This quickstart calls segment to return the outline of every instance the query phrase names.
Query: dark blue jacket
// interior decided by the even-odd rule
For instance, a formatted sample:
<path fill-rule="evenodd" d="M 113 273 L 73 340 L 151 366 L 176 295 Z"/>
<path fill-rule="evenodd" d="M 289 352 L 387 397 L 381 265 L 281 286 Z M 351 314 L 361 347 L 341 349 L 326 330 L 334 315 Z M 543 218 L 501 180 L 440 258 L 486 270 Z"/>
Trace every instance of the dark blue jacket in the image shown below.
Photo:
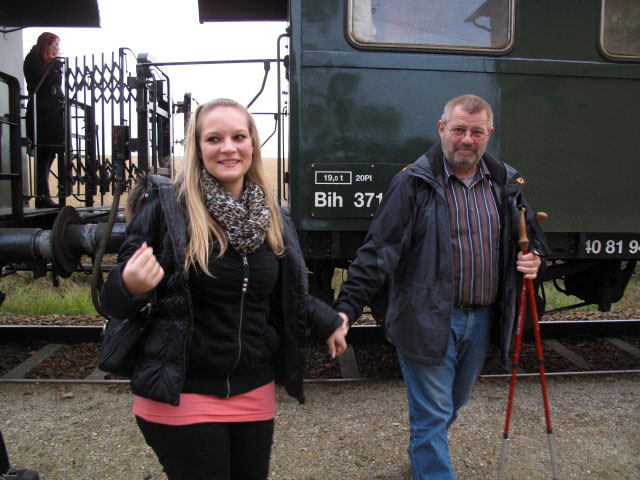
<path fill-rule="evenodd" d="M 117 266 L 112 269 L 101 291 L 101 304 L 107 313 L 117 318 L 136 318 L 143 309 L 150 312 L 147 327 L 131 379 L 131 389 L 137 395 L 177 406 L 187 372 L 190 342 L 193 331 L 193 312 L 188 279 L 189 271 L 184 269 L 187 241 L 187 224 L 177 201 L 176 191 L 171 181 L 163 177 L 151 175 L 141 196 L 139 191 L 136 197 L 138 211 L 128 225 L 128 235 L 120 249 Z M 308 274 L 295 229 L 288 214 L 282 210 L 285 245 L 286 250 L 278 265 L 278 279 L 270 300 L 269 323 L 275 326 L 279 339 L 279 347 L 272 360 L 276 382 L 284 386 L 289 394 L 303 403 L 303 380 L 305 365 L 305 346 L 309 328 L 316 337 L 327 339 L 342 322 L 334 310 L 308 293 Z M 131 296 L 122 281 L 122 267 L 145 240 L 151 246 L 165 273 L 159 285 L 152 291 L 139 296 Z"/>
<path fill-rule="evenodd" d="M 385 282 L 389 280 L 388 307 L 385 317 L 386 337 L 403 355 L 428 365 L 442 364 L 448 344 L 454 296 L 450 217 L 445 195 L 443 173 L 444 154 L 439 143 L 416 161 L 395 176 L 379 207 L 364 241 L 348 271 L 348 277 L 334 306 L 338 311 L 345 312 L 352 323 L 360 314 L 364 306 L 369 305 Z M 531 247 L 543 256 L 548 253 L 543 234 L 522 194 L 524 179 L 510 166 L 485 153 L 482 157 L 490 172 L 501 219 L 500 272 L 499 296 L 493 306 L 493 335 L 505 361 L 515 317 L 517 292 L 515 263 L 517 256 L 517 239 L 514 230 L 514 220 L 517 216 L 516 205 L 526 205 Z"/>

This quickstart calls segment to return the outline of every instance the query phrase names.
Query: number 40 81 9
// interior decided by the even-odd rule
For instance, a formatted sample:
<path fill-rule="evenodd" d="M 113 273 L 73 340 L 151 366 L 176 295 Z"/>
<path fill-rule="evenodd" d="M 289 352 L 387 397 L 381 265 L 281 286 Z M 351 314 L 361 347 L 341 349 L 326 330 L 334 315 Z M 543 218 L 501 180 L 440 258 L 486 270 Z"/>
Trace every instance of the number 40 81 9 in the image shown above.
<path fill-rule="evenodd" d="M 636 254 L 640 252 L 640 241 L 633 239 L 634 240 L 593 239 L 585 241 L 585 253 L 589 255 L 600 255 L 604 254 L 609 255 L 632 254 Z"/>

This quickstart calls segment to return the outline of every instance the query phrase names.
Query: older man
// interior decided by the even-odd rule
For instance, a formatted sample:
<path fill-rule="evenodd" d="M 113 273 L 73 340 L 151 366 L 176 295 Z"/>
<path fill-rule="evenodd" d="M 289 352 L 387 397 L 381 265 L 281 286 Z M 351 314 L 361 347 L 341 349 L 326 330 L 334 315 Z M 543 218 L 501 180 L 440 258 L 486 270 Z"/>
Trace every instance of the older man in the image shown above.
<path fill-rule="evenodd" d="M 527 278 L 536 278 L 541 261 L 537 252 L 547 253 L 544 237 L 528 207 L 527 212 L 531 244 L 536 253 L 516 253 L 517 240 L 512 229 L 517 207 L 526 203 L 522 195 L 524 180 L 515 169 L 484 152 L 494 130 L 492 109 L 485 100 L 473 95 L 463 95 L 448 101 L 438 126 L 441 141 L 415 162 L 394 177 L 344 283 L 334 307 L 353 322 L 388 278 L 389 282 L 389 306 L 385 317 L 386 337 L 396 347 L 407 390 L 410 426 L 409 454 L 414 479 L 455 479 L 449 453 L 447 431 L 456 418 L 458 410 L 466 403 L 483 364 L 492 332 L 505 360 L 515 316 L 517 270 Z"/>

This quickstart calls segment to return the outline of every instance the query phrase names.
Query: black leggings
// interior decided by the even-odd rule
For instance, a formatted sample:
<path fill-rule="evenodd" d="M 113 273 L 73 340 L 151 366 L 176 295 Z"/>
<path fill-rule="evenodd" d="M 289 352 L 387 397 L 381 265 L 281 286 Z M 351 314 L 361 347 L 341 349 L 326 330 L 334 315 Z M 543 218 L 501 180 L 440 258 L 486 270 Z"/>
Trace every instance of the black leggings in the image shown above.
<path fill-rule="evenodd" d="M 138 425 L 147 443 L 155 452 L 169 480 L 265 480 L 268 474 L 270 454 L 273 440 L 274 420 L 251 422 L 225 423 L 203 423 L 180 426 L 165 425 L 146 421 L 140 417 L 136 417 Z"/>

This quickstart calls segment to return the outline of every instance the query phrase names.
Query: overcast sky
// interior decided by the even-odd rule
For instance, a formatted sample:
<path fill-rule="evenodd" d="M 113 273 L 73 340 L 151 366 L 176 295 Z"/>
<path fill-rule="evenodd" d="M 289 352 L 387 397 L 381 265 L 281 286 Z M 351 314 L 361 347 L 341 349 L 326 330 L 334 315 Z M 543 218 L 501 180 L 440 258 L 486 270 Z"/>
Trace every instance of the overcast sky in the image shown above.
<path fill-rule="evenodd" d="M 28 28 L 24 30 L 23 42 L 25 55 L 43 31 L 50 30 L 61 38 L 62 55 L 68 57 L 106 53 L 117 51 L 119 47 L 128 47 L 137 54 L 144 52 L 149 53 L 153 61 L 162 62 L 208 60 L 276 58 L 277 37 L 285 32 L 286 22 L 257 22 L 199 23 L 197 0 L 98 0 L 100 14 L 101 28 Z M 181 100 L 185 92 L 191 92 L 194 99 L 201 103 L 216 97 L 229 97 L 246 105 L 259 90 L 264 72 L 262 64 L 239 66 L 198 66 L 162 67 L 171 79 L 171 94 L 175 102 Z M 276 112 L 276 71 L 272 68 L 266 90 L 253 106 L 252 111 Z M 273 120 L 259 116 L 260 134 L 264 140 L 273 130 Z M 275 156 L 276 143 L 272 140 L 265 148 L 265 156 Z M 181 116 L 176 118 L 176 139 L 181 138 Z"/>

